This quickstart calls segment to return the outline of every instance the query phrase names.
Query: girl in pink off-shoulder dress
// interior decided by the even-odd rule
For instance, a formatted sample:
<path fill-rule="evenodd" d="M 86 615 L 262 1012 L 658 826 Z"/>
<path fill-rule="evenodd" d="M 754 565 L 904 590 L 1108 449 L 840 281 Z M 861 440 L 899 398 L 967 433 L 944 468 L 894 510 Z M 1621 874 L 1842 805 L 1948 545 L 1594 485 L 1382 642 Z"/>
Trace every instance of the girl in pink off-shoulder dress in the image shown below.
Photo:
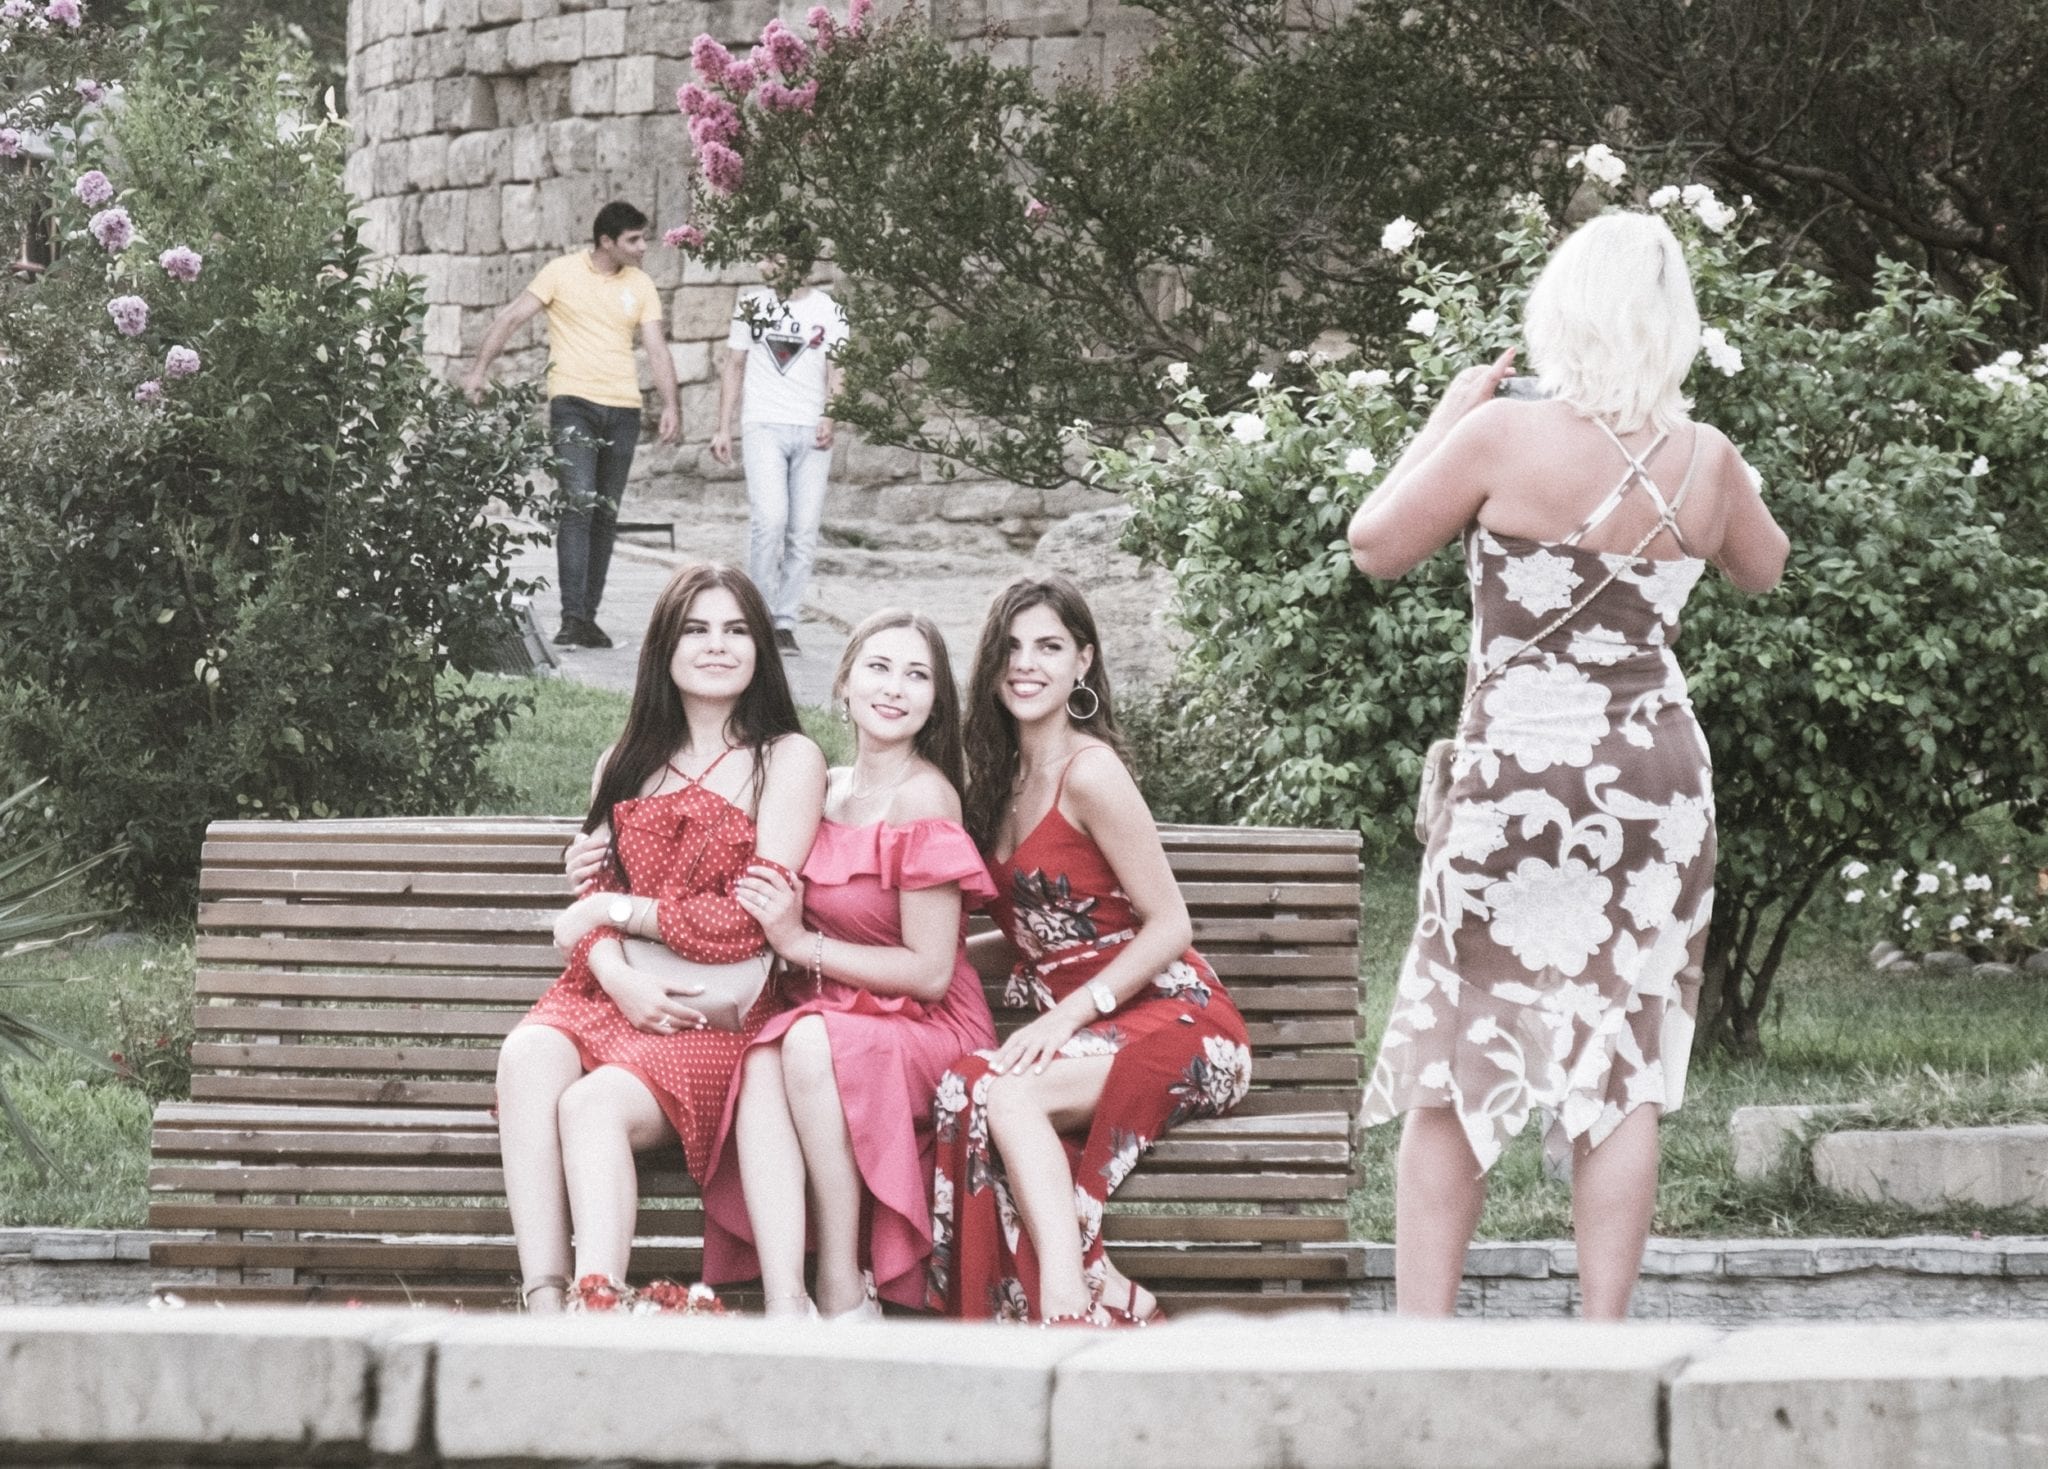
<path fill-rule="evenodd" d="M 759 1275 L 770 1316 L 879 1317 L 881 1300 L 920 1307 L 933 1232 L 926 1191 L 934 1160 L 930 1098 L 943 1070 L 961 1051 L 994 1044 L 992 1018 L 964 948 L 964 909 L 994 895 L 982 862 L 960 821 L 961 756 L 958 699 L 941 634 L 927 618 L 894 610 L 877 613 L 856 630 L 841 661 L 833 693 L 855 734 L 855 763 L 832 774 L 823 824 L 797 883 L 770 865 L 754 867 L 738 884 L 792 978 L 784 986 L 800 1003 L 770 1020 L 748 1045 L 704 1178 L 707 1280 L 715 1284 Z M 817 1258 L 815 1292 L 805 1290 L 805 1255 L 813 1243 Z"/>
<path fill-rule="evenodd" d="M 562 975 L 504 1041 L 497 1073 L 499 1128 L 506 1190 L 529 1310 L 560 1310 L 568 1290 L 573 1222 L 575 1279 L 623 1280 L 638 1211 L 637 1153 L 679 1144 L 691 1174 L 703 1178 L 731 1077 L 748 1040 L 773 1011 L 772 987 L 736 1034 L 709 1028 L 686 994 L 627 964 L 622 937 L 653 938 L 692 961 L 724 964 L 759 953 L 766 939 L 738 884 L 746 869 L 788 871 L 803 864 L 820 820 L 825 774 L 823 755 L 800 731 L 765 604 L 746 576 L 727 566 L 686 568 L 664 590 L 651 616 L 625 731 L 600 761 L 584 833 L 568 849 L 566 866 L 581 895 L 556 923 L 555 939 L 568 958 Z"/>

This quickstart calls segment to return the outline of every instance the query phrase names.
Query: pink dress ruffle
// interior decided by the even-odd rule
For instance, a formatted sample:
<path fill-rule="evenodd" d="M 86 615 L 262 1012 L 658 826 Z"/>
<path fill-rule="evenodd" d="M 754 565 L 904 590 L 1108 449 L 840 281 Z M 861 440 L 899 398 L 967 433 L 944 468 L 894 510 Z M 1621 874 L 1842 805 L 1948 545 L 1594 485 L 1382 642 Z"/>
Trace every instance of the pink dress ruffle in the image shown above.
<path fill-rule="evenodd" d="M 775 1044 L 798 1019 L 815 1013 L 825 1024 L 853 1150 L 863 1182 L 864 1255 L 884 1299 L 915 1308 L 924 1305 L 923 1265 L 933 1242 L 927 1190 L 935 1160 L 930 1098 L 944 1069 L 963 1052 L 994 1045 L 995 1031 L 979 979 L 965 955 L 965 916 L 951 984 L 939 1004 L 927 1006 L 907 996 L 884 996 L 827 978 L 817 993 L 769 1020 L 749 1046 Z M 957 884 L 969 909 L 995 897 L 995 889 L 973 841 L 957 823 L 941 819 L 852 827 L 826 820 L 803 868 L 806 925 L 847 943 L 890 947 L 902 944 L 899 892 Z M 759 1276 L 732 1129 L 739 1088 L 736 1072 L 702 1186 L 706 1218 L 705 1280 L 716 1285 Z"/>

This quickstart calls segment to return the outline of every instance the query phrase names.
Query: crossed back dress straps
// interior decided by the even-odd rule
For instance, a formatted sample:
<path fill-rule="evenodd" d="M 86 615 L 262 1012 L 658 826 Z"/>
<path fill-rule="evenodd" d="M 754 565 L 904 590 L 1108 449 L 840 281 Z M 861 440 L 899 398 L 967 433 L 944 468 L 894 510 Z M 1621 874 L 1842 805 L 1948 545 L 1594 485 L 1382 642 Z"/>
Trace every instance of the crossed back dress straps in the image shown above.
<path fill-rule="evenodd" d="M 1657 508 L 1659 525 L 1669 534 L 1685 556 L 1692 557 L 1694 553 L 1677 523 L 1677 516 L 1691 487 L 1699 459 L 1702 434 L 1695 426 L 1692 453 L 1684 477 L 1676 494 L 1668 501 L 1647 470 L 1647 462 L 1670 437 L 1669 430 L 1661 431 L 1642 456 L 1633 454 L 1614 431 L 1602 420 L 1595 417 L 1594 421 L 1627 462 L 1628 467 L 1619 483 L 1595 508 L 1575 531 L 1564 539 L 1563 544 L 1577 546 L 1585 536 L 1610 517 L 1620 506 L 1631 488 L 1638 487 L 1651 498 Z"/>

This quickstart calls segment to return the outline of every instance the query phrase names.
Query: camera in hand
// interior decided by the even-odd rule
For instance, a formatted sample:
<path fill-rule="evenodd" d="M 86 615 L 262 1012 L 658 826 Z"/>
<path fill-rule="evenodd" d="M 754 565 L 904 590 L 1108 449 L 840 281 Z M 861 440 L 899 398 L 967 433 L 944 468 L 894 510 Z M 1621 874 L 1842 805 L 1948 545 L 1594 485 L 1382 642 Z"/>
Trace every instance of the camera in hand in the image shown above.
<path fill-rule="evenodd" d="M 1554 390 L 1547 386 L 1538 377 L 1515 375 L 1501 380 L 1497 395 L 1504 398 L 1532 401 L 1547 399 L 1554 396 Z"/>

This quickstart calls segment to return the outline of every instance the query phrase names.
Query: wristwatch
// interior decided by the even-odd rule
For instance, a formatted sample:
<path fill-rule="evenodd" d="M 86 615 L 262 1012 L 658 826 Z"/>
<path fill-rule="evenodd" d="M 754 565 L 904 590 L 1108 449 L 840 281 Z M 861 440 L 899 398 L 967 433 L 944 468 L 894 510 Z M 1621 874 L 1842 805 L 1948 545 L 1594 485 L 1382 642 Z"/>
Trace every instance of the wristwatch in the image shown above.
<path fill-rule="evenodd" d="M 630 897 L 622 895 L 614 898 L 608 906 L 606 915 L 610 924 L 623 930 L 627 929 L 634 915 L 634 906 Z"/>
<path fill-rule="evenodd" d="M 1118 1001 L 1114 991 L 1105 983 L 1099 979 L 1090 979 L 1086 987 L 1098 1012 L 1106 1017 L 1117 1009 Z"/>

